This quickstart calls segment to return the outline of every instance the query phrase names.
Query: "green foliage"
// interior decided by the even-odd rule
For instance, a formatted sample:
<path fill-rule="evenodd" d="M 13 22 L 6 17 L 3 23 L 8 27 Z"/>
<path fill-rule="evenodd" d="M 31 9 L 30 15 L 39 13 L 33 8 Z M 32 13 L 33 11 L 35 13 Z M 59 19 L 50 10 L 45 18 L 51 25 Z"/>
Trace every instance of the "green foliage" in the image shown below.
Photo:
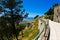
<path fill-rule="evenodd" d="M 17 33 L 19 36 L 19 32 L 22 31 L 22 38 L 23 36 L 23 30 L 25 29 L 26 25 L 27 24 L 19 24 L 17 28 Z"/>
<path fill-rule="evenodd" d="M 54 13 L 54 9 L 52 8 L 50 8 L 45 14 L 45 18 L 48 19 L 53 20 Z"/>
<path fill-rule="evenodd" d="M 53 20 L 54 14 L 54 7 L 60 5 L 60 4 L 54 4 L 44 15 L 46 16 L 43 16 L 47 19 Z"/>
<path fill-rule="evenodd" d="M 20 24 L 18 28 L 20 28 L 20 32 L 21 31 L 26 27 L 26 24 Z"/>
<path fill-rule="evenodd" d="M 21 33 L 19 39 L 22 40 L 32 40 L 36 37 L 39 32 L 38 26 L 38 22 L 39 18 L 34 19 L 32 22 L 31 20 L 31 25 L 33 21 L 33 25 L 32 26 L 28 28 L 23 30 L 23 33 L 24 37 L 22 37 Z M 30 25 L 30 24 L 29 23 L 29 25 Z M 21 24 L 21 26 L 22 26 L 22 25 Z"/>
<path fill-rule="evenodd" d="M 60 5 L 60 4 L 57 3 L 52 6 L 55 7 L 59 5 Z"/>
<path fill-rule="evenodd" d="M 35 19 L 39 17 L 39 15 L 37 15 L 33 18 Z"/>
<path fill-rule="evenodd" d="M 16 27 L 18 26 L 20 21 L 23 21 L 23 18 L 25 18 L 28 17 L 28 13 L 26 13 L 24 8 L 23 10 L 21 9 L 23 6 L 22 6 L 23 1 L 22 0 L 1 0 L 0 3 L 1 6 L 0 6 L 0 13 L 1 13 L 1 17 L 0 17 L 0 31 L 1 33 L 0 33 L 1 36 L 0 36 L 0 38 L 5 39 L 3 38 L 4 36 L 7 37 L 8 40 L 10 40 L 11 37 L 11 40 L 12 40 L 13 37 L 14 35 L 16 38 L 18 40 L 18 34 L 19 34 L 19 30 L 21 30 L 21 28 L 20 29 L 16 29 Z M 4 12 L 2 13 L 2 12 Z M 23 29 L 23 28 L 22 29 Z"/>

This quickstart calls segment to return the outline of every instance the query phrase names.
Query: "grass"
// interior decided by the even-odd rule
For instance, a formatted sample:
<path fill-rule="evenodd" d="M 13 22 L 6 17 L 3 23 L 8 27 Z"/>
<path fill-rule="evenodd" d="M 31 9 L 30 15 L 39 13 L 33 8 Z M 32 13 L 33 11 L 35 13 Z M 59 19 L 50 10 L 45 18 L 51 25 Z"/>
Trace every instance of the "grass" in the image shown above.
<path fill-rule="evenodd" d="M 20 31 L 20 33 L 18 39 L 21 40 L 32 40 L 36 37 L 39 32 L 38 25 L 38 19 L 36 19 L 32 21 L 34 25 L 31 25 L 33 26 L 27 29 L 24 29 L 23 32 L 24 37 L 23 38 Z"/>

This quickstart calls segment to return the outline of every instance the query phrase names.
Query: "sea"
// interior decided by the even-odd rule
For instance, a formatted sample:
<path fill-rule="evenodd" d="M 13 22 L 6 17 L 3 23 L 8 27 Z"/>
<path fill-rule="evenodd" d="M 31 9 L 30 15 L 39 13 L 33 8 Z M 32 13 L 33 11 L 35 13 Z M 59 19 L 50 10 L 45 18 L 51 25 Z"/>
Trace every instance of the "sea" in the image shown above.
<path fill-rule="evenodd" d="M 23 19 L 26 21 L 27 19 L 27 21 L 30 20 L 34 20 L 34 17 L 28 17 Z"/>

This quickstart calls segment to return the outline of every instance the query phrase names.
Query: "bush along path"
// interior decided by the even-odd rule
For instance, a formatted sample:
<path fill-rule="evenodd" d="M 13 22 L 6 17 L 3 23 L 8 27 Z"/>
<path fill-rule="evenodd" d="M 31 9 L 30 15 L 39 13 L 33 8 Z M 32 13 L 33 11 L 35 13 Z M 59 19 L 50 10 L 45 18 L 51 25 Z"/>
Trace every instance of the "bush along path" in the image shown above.
<path fill-rule="evenodd" d="M 20 31 L 20 33 L 18 39 L 21 40 L 32 40 L 36 37 L 39 32 L 38 25 L 38 19 L 39 18 L 35 19 L 30 23 L 33 24 L 31 27 L 23 30 L 23 38 Z"/>

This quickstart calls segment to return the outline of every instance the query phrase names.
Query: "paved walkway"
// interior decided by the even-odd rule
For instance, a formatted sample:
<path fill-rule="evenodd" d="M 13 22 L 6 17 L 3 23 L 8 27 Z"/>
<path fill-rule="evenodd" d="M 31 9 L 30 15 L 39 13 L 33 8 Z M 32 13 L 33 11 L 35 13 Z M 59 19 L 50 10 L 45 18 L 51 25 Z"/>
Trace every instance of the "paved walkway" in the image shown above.
<path fill-rule="evenodd" d="M 50 29 L 50 36 L 49 40 L 60 40 L 60 23 L 54 22 L 50 20 L 49 19 L 48 25 L 49 23 L 48 29 L 45 29 L 48 31 L 46 31 L 48 35 L 49 30 L 48 32 L 49 27 Z M 40 21 L 39 20 L 39 25 L 40 33 L 42 31 L 44 27 L 44 23 L 43 23 Z M 39 40 L 46 40 L 46 38 L 44 36 L 45 31 L 43 31 L 43 32 L 38 39 Z M 42 25 L 40 24 L 42 23 Z"/>
<path fill-rule="evenodd" d="M 54 22 L 49 20 L 50 32 L 50 40 L 60 40 L 60 23 Z"/>

